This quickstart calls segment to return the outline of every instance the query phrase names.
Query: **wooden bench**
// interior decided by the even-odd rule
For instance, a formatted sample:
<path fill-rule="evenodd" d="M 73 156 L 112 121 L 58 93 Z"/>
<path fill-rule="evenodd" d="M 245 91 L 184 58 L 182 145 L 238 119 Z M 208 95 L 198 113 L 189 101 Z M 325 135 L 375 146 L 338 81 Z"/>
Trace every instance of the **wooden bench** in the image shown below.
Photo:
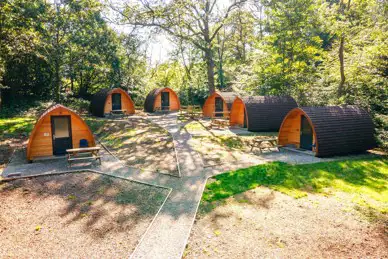
<path fill-rule="evenodd" d="M 214 112 L 212 117 L 211 118 L 211 122 L 210 126 L 211 128 L 215 127 L 215 126 L 219 128 L 223 127 L 227 127 L 230 126 L 230 122 L 229 118 L 230 116 L 230 112 Z M 218 115 L 223 115 L 221 116 L 216 116 Z"/>
<path fill-rule="evenodd" d="M 211 124 L 211 128 L 216 127 L 220 128 L 223 127 L 228 127 L 229 125 L 229 120 L 221 119 L 212 119 Z"/>
<path fill-rule="evenodd" d="M 266 148 L 269 150 L 272 148 L 277 148 L 278 152 L 280 147 L 282 146 L 278 145 L 278 139 L 276 138 L 265 138 L 267 139 L 259 138 L 254 138 L 251 143 L 251 152 L 254 148 L 258 148 L 260 152 L 261 153 L 262 153 L 262 149 Z M 265 147 L 264 148 L 263 143 L 266 143 L 270 146 Z"/>
<path fill-rule="evenodd" d="M 112 109 L 111 114 L 125 114 L 127 112 L 124 108 L 124 110 L 113 110 Z"/>
<path fill-rule="evenodd" d="M 164 107 L 159 106 L 157 107 L 155 107 L 154 110 L 156 112 L 169 112 L 170 110 L 170 106 L 162 106 Z"/>
<path fill-rule="evenodd" d="M 99 154 L 99 152 L 101 148 L 99 147 L 88 147 L 84 148 L 66 149 L 67 154 L 68 152 L 67 156 L 68 166 L 70 167 L 72 162 L 75 161 L 94 160 L 99 160 L 100 165 L 101 163 L 101 158 Z"/>
<path fill-rule="evenodd" d="M 189 105 L 187 106 L 181 106 L 180 112 L 180 116 L 184 117 L 183 118 L 196 120 L 202 117 L 202 110 L 200 106 L 198 105 Z"/>

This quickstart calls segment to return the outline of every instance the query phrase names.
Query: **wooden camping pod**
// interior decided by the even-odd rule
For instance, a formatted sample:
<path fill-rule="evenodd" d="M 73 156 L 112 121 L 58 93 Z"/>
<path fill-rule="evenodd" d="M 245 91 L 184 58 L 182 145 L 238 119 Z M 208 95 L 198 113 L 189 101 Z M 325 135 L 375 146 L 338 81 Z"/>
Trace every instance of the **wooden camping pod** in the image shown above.
<path fill-rule="evenodd" d="M 36 158 L 41 157 L 54 156 L 56 146 L 53 134 L 54 126 L 54 121 L 57 119 L 64 119 L 69 121 L 65 123 L 66 127 L 61 129 L 63 131 L 68 129 L 68 137 L 67 148 L 78 148 L 81 139 L 87 140 L 89 146 L 95 146 L 95 140 L 93 135 L 87 124 L 84 121 L 77 113 L 62 105 L 57 104 L 48 108 L 38 119 L 30 135 L 27 148 L 27 159 L 31 161 Z"/>
<path fill-rule="evenodd" d="M 103 117 L 107 114 L 111 113 L 113 111 L 117 110 L 121 111 L 125 114 L 135 114 L 135 107 L 134 103 L 131 98 L 127 92 L 120 88 L 115 88 L 113 89 L 103 89 L 96 93 L 93 97 L 90 107 L 91 113 L 96 116 Z"/>
<path fill-rule="evenodd" d="M 289 111 L 297 106 L 296 100 L 289 96 L 250 96 L 248 97 L 236 97 L 231 107 L 230 120 L 230 124 L 234 126 L 246 127 L 249 131 L 257 132 L 264 131 L 278 131 L 284 117 Z"/>
<path fill-rule="evenodd" d="M 279 145 L 288 146 L 310 150 L 314 152 L 316 157 L 325 157 L 363 152 L 376 146 L 376 142 L 374 136 L 374 125 L 372 119 L 366 111 L 356 106 L 328 106 L 326 107 L 302 107 L 291 110 L 285 117 L 280 128 L 278 138 Z"/>
<path fill-rule="evenodd" d="M 229 113 L 233 102 L 237 95 L 236 93 L 232 92 L 214 92 L 213 94 L 209 95 L 210 96 L 206 99 L 202 109 L 204 118 L 205 117 L 213 117 L 214 112 L 217 112 L 216 110 L 216 106 L 217 98 L 222 102 L 222 106 L 218 108 L 221 110 L 219 112 L 221 111 L 225 113 L 224 116 Z"/>
<path fill-rule="evenodd" d="M 176 111 L 180 110 L 180 103 L 178 95 L 171 89 L 167 87 L 163 88 L 161 88 L 153 89 L 147 96 L 144 105 L 144 110 L 147 112 L 154 112 L 157 110 Z"/>

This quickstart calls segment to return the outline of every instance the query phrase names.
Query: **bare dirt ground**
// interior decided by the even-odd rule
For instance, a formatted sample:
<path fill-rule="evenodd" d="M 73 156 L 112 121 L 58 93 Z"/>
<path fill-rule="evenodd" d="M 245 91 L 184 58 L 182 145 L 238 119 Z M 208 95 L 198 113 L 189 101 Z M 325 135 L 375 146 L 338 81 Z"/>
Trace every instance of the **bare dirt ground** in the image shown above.
<path fill-rule="evenodd" d="M 256 149 L 252 150 L 250 144 L 254 138 L 268 138 L 271 133 L 266 133 L 261 136 L 260 135 L 250 136 L 201 136 L 193 137 L 190 141 L 190 143 L 203 159 L 205 167 L 217 165 L 227 163 L 239 163 L 242 161 L 253 161 L 259 159 L 260 152 Z M 271 149 L 265 149 L 264 152 L 272 151 L 277 150 L 273 148 Z"/>
<path fill-rule="evenodd" d="M 58 258 L 62 257 L 71 258 L 124 258 L 129 256 L 161 205 L 167 194 L 167 190 L 153 187 L 111 177 L 92 173 L 77 173 L 52 176 L 37 177 L 24 180 L 17 180 L 5 183 L 0 183 L 0 258 Z"/>
<path fill-rule="evenodd" d="M 221 201 L 216 208 L 211 209 L 208 204 L 202 204 L 190 237 L 185 253 L 184 258 L 340 258 L 388 258 L 388 222 L 387 217 L 372 221 L 355 208 L 347 194 L 342 193 L 329 197 L 310 194 L 306 198 L 296 199 L 264 187 L 260 187 Z"/>
<path fill-rule="evenodd" d="M 133 118 L 129 117 L 121 121 L 105 119 L 95 119 L 100 125 L 93 130 L 103 143 L 121 160 L 125 161 L 127 165 L 149 171 L 174 175 L 175 176 L 179 175 L 172 135 L 171 136 L 167 131 L 145 119 L 139 118 Z"/>

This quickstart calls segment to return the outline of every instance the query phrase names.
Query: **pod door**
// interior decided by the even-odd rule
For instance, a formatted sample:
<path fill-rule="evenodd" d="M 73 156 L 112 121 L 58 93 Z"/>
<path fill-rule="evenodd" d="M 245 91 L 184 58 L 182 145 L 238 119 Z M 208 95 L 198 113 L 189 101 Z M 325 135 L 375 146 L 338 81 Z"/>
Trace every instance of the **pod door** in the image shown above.
<path fill-rule="evenodd" d="M 113 93 L 112 96 L 112 109 L 113 111 L 118 110 L 122 110 L 121 98 L 121 94 L 119 93 Z"/>
<path fill-rule="evenodd" d="M 164 110 L 169 110 L 170 106 L 170 103 L 169 92 L 162 92 L 161 95 L 161 109 Z"/>
<path fill-rule="evenodd" d="M 244 122 L 243 127 L 246 128 L 248 127 L 247 117 L 247 113 L 245 107 L 244 109 Z"/>
<path fill-rule="evenodd" d="M 307 150 L 312 150 L 313 140 L 313 131 L 311 126 L 309 122 L 306 117 L 302 115 L 301 117 L 301 121 L 300 140 L 300 148 Z"/>
<path fill-rule="evenodd" d="M 221 97 L 215 97 L 215 117 L 223 117 L 223 101 Z"/>
<path fill-rule="evenodd" d="M 66 149 L 71 149 L 72 147 L 71 124 L 71 117 L 69 116 L 51 116 L 52 137 L 53 149 L 53 155 L 62 155 L 66 153 Z"/>

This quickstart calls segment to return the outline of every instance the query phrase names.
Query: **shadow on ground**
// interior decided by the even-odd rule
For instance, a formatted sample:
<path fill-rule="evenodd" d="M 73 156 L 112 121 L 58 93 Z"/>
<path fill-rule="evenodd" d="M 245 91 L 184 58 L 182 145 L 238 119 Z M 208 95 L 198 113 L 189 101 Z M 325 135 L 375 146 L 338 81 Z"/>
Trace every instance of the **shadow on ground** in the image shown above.
<path fill-rule="evenodd" d="M 29 212 L 22 209 L 25 203 L 35 203 L 46 202 L 55 198 L 50 207 L 51 212 L 63 219 L 62 223 L 66 225 L 70 225 L 74 223 L 80 223 L 82 227 L 82 232 L 90 235 L 95 238 L 102 238 L 111 233 L 122 232 L 130 232 L 139 222 L 151 220 L 158 210 L 168 194 L 168 190 L 135 183 L 129 181 L 95 173 L 68 173 L 66 174 L 34 177 L 27 179 L 23 179 L 0 183 L 0 200 L 5 204 L 8 200 L 16 201 L 15 206 L 21 206 L 21 214 Z"/>

